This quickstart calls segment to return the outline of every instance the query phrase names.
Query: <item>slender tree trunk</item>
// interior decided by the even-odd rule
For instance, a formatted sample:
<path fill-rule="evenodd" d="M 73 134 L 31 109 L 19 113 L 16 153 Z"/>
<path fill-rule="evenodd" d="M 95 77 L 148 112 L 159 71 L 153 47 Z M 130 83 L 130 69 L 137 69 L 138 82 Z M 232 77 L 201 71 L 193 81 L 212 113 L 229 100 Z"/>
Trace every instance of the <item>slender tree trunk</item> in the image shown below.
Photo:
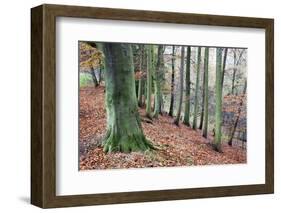
<path fill-rule="evenodd" d="M 159 114 L 162 115 L 163 115 L 163 110 L 164 104 L 163 97 L 163 93 L 161 92 L 160 98 L 161 96 L 160 101 L 160 109 Z"/>
<path fill-rule="evenodd" d="M 142 76 L 140 76 L 138 83 L 138 106 L 141 107 L 142 107 L 142 89 L 143 91 L 142 86 Z M 141 50 L 140 55 L 140 70 L 142 73 L 143 68 L 142 70 L 143 65 L 142 67 L 143 61 L 143 47 L 141 44 L 140 48 L 141 48 L 140 52 Z"/>
<path fill-rule="evenodd" d="M 180 118 L 182 106 L 183 92 L 183 82 L 184 66 L 185 50 L 184 46 L 182 46 L 181 49 L 181 57 L 180 74 L 180 93 L 178 109 L 176 117 L 174 121 L 174 125 L 175 123 L 178 127 Z"/>
<path fill-rule="evenodd" d="M 141 107 L 142 107 L 142 78 L 140 78 L 138 84 L 139 84 L 138 89 L 138 106 Z"/>
<path fill-rule="evenodd" d="M 234 94 L 235 84 L 236 70 L 237 72 L 236 61 L 236 54 L 234 51 L 234 55 L 233 60 L 234 58 L 233 64 L 234 68 L 233 66 L 233 74 L 232 81 L 231 94 Z"/>
<path fill-rule="evenodd" d="M 219 152 L 222 152 L 221 145 L 221 134 L 222 114 L 222 86 L 221 82 L 222 78 L 222 63 L 221 65 L 222 57 L 222 48 L 217 48 L 216 51 L 216 91 L 215 89 L 216 95 L 216 103 L 215 122 L 215 138 L 214 149 Z"/>
<path fill-rule="evenodd" d="M 155 75 L 154 87 L 155 89 L 155 102 L 154 113 L 153 115 L 156 119 L 158 116 L 161 111 L 161 82 L 163 77 L 164 61 L 163 55 L 164 53 L 164 47 L 163 45 L 159 45 L 158 50 L 158 58 L 156 66 Z"/>
<path fill-rule="evenodd" d="M 234 94 L 235 87 L 235 83 L 236 73 L 237 69 L 235 67 L 233 70 L 232 86 L 231 89 L 232 87 L 231 92 L 231 94 Z"/>
<path fill-rule="evenodd" d="M 191 48 L 189 45 L 187 48 L 186 66 L 186 73 L 185 80 L 186 84 L 185 99 L 185 105 L 184 118 L 183 123 L 188 126 L 190 126 L 190 93 L 190 62 Z"/>
<path fill-rule="evenodd" d="M 107 132 L 103 144 L 103 148 L 105 152 L 118 152 L 145 151 L 153 148 L 152 144 L 146 139 L 142 129 L 138 111 L 135 85 L 132 50 L 131 45 L 127 44 L 111 43 L 106 43 L 102 45 L 102 47 L 105 57 L 106 73 L 105 71 L 106 89 L 106 94 L 105 98 L 106 102 L 107 122 Z"/>
<path fill-rule="evenodd" d="M 223 64 L 222 67 L 222 80 L 221 85 L 222 83 L 222 87 L 223 89 L 224 81 L 225 72 L 226 62 L 227 56 L 228 48 L 224 48 Z"/>
<path fill-rule="evenodd" d="M 146 80 L 143 79 L 142 82 L 142 88 L 143 86 L 142 91 L 142 106 L 146 106 Z"/>
<path fill-rule="evenodd" d="M 100 84 L 102 80 L 102 63 L 100 59 L 99 64 L 99 82 L 98 83 Z"/>
<path fill-rule="evenodd" d="M 234 125 L 231 132 L 228 142 L 228 145 L 232 146 L 232 142 L 235 134 L 238 123 L 242 109 L 243 103 L 243 98 L 242 98 L 239 105 L 238 110 L 237 114 L 238 112 L 238 114 L 234 123 Z M 245 81 L 243 92 L 243 95 L 245 95 L 247 86 L 247 81 Z"/>
<path fill-rule="evenodd" d="M 201 47 L 198 47 L 197 62 L 196 79 L 196 87 L 195 91 L 194 110 L 193 125 L 193 129 L 196 129 L 197 127 L 197 122 L 198 106 L 198 100 L 199 84 L 200 71 L 201 57 Z"/>
<path fill-rule="evenodd" d="M 202 100 L 201 109 L 200 118 L 199 129 L 201 129 L 201 131 L 203 127 L 204 111 L 204 107 L 205 103 L 204 105 L 205 99 L 205 88 L 204 90 L 205 86 L 205 68 L 206 54 L 206 50 L 207 46 L 205 49 L 204 62 L 203 76 L 202 91 Z"/>
<path fill-rule="evenodd" d="M 93 82 L 96 88 L 99 84 L 98 81 L 96 77 L 94 68 L 91 68 L 91 73 Z"/>
<path fill-rule="evenodd" d="M 151 102 L 152 84 L 152 57 L 151 50 L 152 46 L 151 45 L 147 45 L 146 49 L 147 51 L 147 89 L 146 106 L 146 116 L 150 119 L 152 118 L 151 113 Z"/>
<path fill-rule="evenodd" d="M 170 104 L 169 115 L 172 116 L 173 116 L 174 100 L 174 78 L 175 72 L 174 74 L 175 58 L 175 46 L 173 46 L 172 49 L 172 69 L 171 84 L 171 95 Z"/>
<path fill-rule="evenodd" d="M 208 75 L 209 55 L 209 49 L 207 46 L 205 49 L 204 67 L 204 90 L 205 94 L 204 99 L 204 124 L 203 133 L 203 137 L 207 138 L 208 132 L 208 95 L 209 97 L 208 90 Z"/>

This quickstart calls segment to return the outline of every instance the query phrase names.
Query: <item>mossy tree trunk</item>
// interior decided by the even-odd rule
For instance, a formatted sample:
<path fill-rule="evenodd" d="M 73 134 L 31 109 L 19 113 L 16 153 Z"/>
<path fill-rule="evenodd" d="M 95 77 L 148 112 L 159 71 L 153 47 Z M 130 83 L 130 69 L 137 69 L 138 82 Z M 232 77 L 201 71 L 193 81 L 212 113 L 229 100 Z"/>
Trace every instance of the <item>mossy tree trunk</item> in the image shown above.
<path fill-rule="evenodd" d="M 203 133 L 203 137 L 207 138 L 208 130 L 208 95 L 209 97 L 208 90 L 208 74 L 209 56 L 209 48 L 207 47 L 205 47 L 205 51 L 204 66 L 204 99 L 204 118 Z"/>
<path fill-rule="evenodd" d="M 143 103 L 142 100 L 143 92 L 142 94 L 143 86 L 142 76 L 140 76 L 138 83 L 138 106 L 141 107 L 142 107 Z M 140 62 L 139 67 L 140 65 L 140 70 L 142 73 L 143 69 L 143 45 L 140 45 Z"/>
<path fill-rule="evenodd" d="M 173 116 L 174 100 L 174 85 L 175 71 L 174 66 L 175 68 L 175 46 L 172 46 L 172 69 L 171 84 L 171 93 L 170 104 L 169 115 L 172 116 Z"/>
<path fill-rule="evenodd" d="M 106 69 L 105 76 L 106 94 L 105 98 L 106 102 L 107 122 L 107 132 L 102 145 L 105 152 L 120 152 L 143 151 L 153 148 L 152 144 L 147 140 L 143 132 L 138 111 L 135 85 L 132 50 L 131 45 L 127 44 L 109 43 L 103 43 L 102 48 L 105 58 L 105 63 Z"/>
<path fill-rule="evenodd" d="M 206 55 L 206 48 L 208 47 L 205 47 L 204 60 L 204 66 L 203 73 L 202 86 L 203 84 L 202 89 L 202 97 L 201 108 L 200 119 L 199 128 L 201 131 L 203 127 L 204 113 L 204 107 L 205 103 L 204 105 L 205 99 L 205 88 L 204 90 L 205 86 L 205 71 Z"/>
<path fill-rule="evenodd" d="M 197 127 L 197 122 L 198 106 L 198 101 L 199 85 L 200 72 L 201 58 L 201 47 L 198 47 L 197 57 L 197 61 L 196 78 L 196 82 L 195 95 L 194 106 L 193 125 L 193 129 L 196 129 Z"/>
<path fill-rule="evenodd" d="M 147 66 L 146 75 L 147 81 L 146 85 L 147 87 L 146 104 L 146 116 L 150 119 L 152 118 L 151 111 L 151 102 L 152 84 L 152 45 L 148 45 L 146 46 L 147 58 Z"/>
<path fill-rule="evenodd" d="M 161 83 L 163 79 L 164 71 L 164 51 L 164 47 L 163 45 L 159 45 L 158 50 L 157 62 L 156 66 L 155 75 L 154 85 L 155 91 L 155 104 L 153 116 L 154 116 L 156 119 L 161 111 L 161 98 L 162 94 L 161 89 Z"/>
<path fill-rule="evenodd" d="M 219 152 L 222 152 L 221 145 L 221 134 L 222 114 L 222 86 L 221 82 L 222 78 L 222 48 L 217 48 L 216 51 L 216 89 L 215 87 L 216 101 L 215 120 L 215 136 L 214 149 Z"/>
<path fill-rule="evenodd" d="M 181 57 L 180 74 L 180 92 L 179 103 L 177 112 L 176 117 L 174 121 L 174 124 L 178 126 L 179 124 L 180 117 L 181 113 L 182 106 L 183 92 L 183 81 L 184 67 L 184 63 L 185 51 L 183 45 L 181 48 Z"/>
<path fill-rule="evenodd" d="M 185 97 L 185 105 L 184 116 L 183 123 L 188 126 L 190 126 L 190 62 L 191 48 L 189 45 L 187 48 L 186 65 L 186 71 L 185 80 L 186 84 Z"/>

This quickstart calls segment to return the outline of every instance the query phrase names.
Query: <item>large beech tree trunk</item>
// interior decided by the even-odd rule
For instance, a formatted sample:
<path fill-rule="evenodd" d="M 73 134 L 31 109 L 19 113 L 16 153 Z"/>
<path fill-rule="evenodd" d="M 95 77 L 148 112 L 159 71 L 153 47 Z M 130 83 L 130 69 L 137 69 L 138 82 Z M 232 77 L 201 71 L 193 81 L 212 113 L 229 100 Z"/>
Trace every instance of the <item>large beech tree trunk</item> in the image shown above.
<path fill-rule="evenodd" d="M 170 104 L 169 115 L 172 116 L 173 116 L 174 100 L 174 86 L 175 70 L 175 46 L 173 46 L 172 49 L 172 69 L 171 84 L 171 95 Z"/>
<path fill-rule="evenodd" d="M 151 45 L 147 45 L 146 49 L 147 53 L 147 68 L 146 72 L 147 78 L 147 88 L 146 105 L 146 116 L 151 119 L 152 118 L 151 111 L 151 103 L 152 85 L 152 73 L 153 69 L 152 64 L 152 47 Z"/>
<path fill-rule="evenodd" d="M 185 99 L 185 105 L 184 118 L 183 123 L 187 125 L 188 126 L 190 126 L 190 93 L 190 62 L 191 48 L 189 45 L 187 48 L 186 66 L 186 73 L 185 80 L 186 84 Z"/>
<path fill-rule="evenodd" d="M 222 152 L 221 147 L 221 135 L 222 115 L 222 83 L 221 85 L 222 76 L 221 78 L 222 72 L 222 48 L 217 48 L 216 51 L 216 87 L 215 91 L 216 95 L 216 102 L 215 121 L 215 138 L 214 149 L 219 152 Z"/>
<path fill-rule="evenodd" d="M 152 144 L 146 139 L 142 129 L 138 111 L 136 93 L 134 75 L 132 50 L 130 44 L 106 43 L 102 45 L 102 47 L 105 57 L 106 73 L 105 71 L 106 93 L 107 130 L 107 132 L 103 144 L 103 148 L 105 152 L 120 152 L 143 151 L 153 148 Z"/>
<path fill-rule="evenodd" d="M 143 103 L 142 100 L 143 92 L 142 94 L 143 89 L 142 85 L 143 86 L 142 76 L 140 76 L 138 83 L 138 106 L 141 107 L 142 107 Z M 144 49 L 142 44 L 140 47 L 141 48 L 140 53 L 140 70 L 142 73 L 143 69 L 143 54 L 144 56 L 143 49 Z"/>
<path fill-rule="evenodd" d="M 158 50 L 158 56 L 155 73 L 155 79 L 154 83 L 155 93 L 155 104 L 153 117 L 154 116 L 156 119 L 161 111 L 161 94 L 162 96 L 161 87 L 161 82 L 163 77 L 164 71 L 164 60 L 163 55 L 164 51 L 164 47 L 163 45 L 159 45 Z"/>
<path fill-rule="evenodd" d="M 183 92 L 183 81 L 184 65 L 184 59 L 185 53 L 183 45 L 181 48 L 181 58 L 180 75 L 180 93 L 178 109 L 176 117 L 174 121 L 174 124 L 178 126 L 179 124 L 180 117 L 181 113 L 182 104 Z"/>
<path fill-rule="evenodd" d="M 205 71 L 206 55 L 206 49 L 205 47 L 204 63 L 203 75 L 202 88 L 202 98 L 201 109 L 200 118 L 199 129 L 203 130 L 202 129 L 203 127 L 204 113 L 204 107 L 205 103 L 204 105 L 205 99 L 205 88 L 204 90 L 205 86 Z"/>
<path fill-rule="evenodd" d="M 198 106 L 198 100 L 199 84 L 200 71 L 201 55 L 201 47 L 198 47 L 197 58 L 197 62 L 196 79 L 196 86 L 195 90 L 194 111 L 193 124 L 192 128 L 195 129 L 197 128 L 197 122 Z"/>
<path fill-rule="evenodd" d="M 204 94 L 204 118 L 203 137 L 207 138 L 208 130 L 208 101 L 209 97 L 208 90 L 208 74 L 209 56 L 209 49 L 207 46 L 205 49 L 204 67 Z"/>

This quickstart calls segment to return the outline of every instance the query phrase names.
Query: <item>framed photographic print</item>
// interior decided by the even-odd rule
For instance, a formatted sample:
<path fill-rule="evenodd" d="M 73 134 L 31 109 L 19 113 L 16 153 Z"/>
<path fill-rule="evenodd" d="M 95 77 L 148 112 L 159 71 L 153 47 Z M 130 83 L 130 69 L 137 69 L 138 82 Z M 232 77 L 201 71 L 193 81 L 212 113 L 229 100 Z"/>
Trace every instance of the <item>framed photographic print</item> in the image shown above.
<path fill-rule="evenodd" d="M 31 9 L 31 108 L 32 112 L 31 171 L 31 204 L 44 208 L 169 200 L 274 193 L 274 20 L 272 19 L 147 11 L 55 5 L 42 5 Z"/>

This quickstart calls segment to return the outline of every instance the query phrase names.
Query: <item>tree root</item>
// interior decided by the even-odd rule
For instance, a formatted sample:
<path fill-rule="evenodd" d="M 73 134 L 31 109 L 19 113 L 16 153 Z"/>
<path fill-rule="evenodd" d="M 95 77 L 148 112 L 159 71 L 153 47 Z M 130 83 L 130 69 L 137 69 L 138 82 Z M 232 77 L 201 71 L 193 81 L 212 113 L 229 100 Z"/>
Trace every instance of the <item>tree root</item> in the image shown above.
<path fill-rule="evenodd" d="M 111 133 L 110 133 L 108 137 L 107 136 L 103 142 L 103 148 L 104 152 L 108 153 L 115 152 L 122 152 L 126 153 L 135 152 L 143 152 L 149 150 L 154 150 L 156 149 L 150 141 L 146 139 L 144 135 L 143 134 L 123 135 L 122 136 Z"/>
<path fill-rule="evenodd" d="M 141 121 L 152 124 L 154 122 L 150 119 L 146 118 L 141 118 Z"/>

